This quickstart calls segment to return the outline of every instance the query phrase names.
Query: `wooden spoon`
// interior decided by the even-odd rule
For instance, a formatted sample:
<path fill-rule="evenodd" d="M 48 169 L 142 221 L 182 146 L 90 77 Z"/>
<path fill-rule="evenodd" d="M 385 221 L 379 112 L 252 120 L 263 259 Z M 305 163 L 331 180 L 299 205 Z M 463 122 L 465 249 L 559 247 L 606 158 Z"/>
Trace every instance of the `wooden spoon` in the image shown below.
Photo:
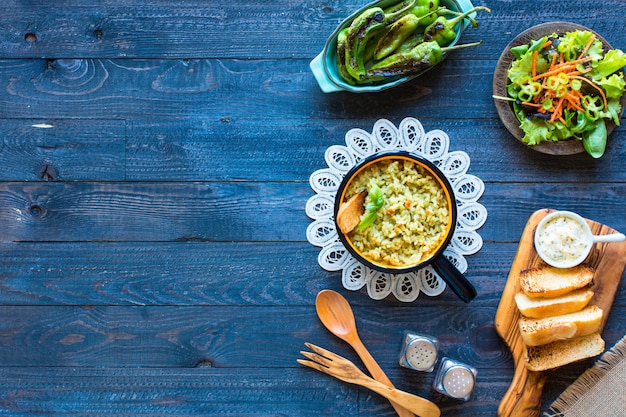
<path fill-rule="evenodd" d="M 318 316 L 325 327 L 332 333 L 352 346 L 374 379 L 392 388 L 394 386 L 363 344 L 357 332 L 356 324 L 354 315 L 349 303 L 341 294 L 331 290 L 323 290 L 316 296 L 316 308 Z M 391 400 L 392 405 L 400 417 L 414 417 L 413 413 Z"/>

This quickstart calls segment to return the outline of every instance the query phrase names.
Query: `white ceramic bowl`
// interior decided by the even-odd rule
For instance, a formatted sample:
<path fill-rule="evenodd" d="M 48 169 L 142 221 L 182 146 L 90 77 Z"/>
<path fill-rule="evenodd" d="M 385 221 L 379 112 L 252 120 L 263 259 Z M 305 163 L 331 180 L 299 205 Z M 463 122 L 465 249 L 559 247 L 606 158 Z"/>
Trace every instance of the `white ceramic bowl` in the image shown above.
<path fill-rule="evenodd" d="M 556 211 L 549 214 L 541 220 L 535 231 L 534 240 L 535 249 L 543 261 L 552 266 L 559 268 L 570 268 L 581 264 L 587 257 L 594 243 L 599 242 L 619 242 L 626 239 L 623 233 L 618 233 L 598 236 L 593 235 L 585 219 L 572 211 Z"/>

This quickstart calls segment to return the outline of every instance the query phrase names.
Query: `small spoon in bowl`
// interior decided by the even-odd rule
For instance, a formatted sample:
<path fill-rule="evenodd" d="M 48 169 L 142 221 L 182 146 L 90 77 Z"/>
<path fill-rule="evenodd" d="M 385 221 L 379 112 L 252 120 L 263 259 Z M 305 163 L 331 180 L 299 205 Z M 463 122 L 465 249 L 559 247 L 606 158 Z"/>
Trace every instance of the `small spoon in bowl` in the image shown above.
<path fill-rule="evenodd" d="M 323 290 L 316 296 L 316 308 L 318 316 L 325 327 L 332 333 L 352 346 L 374 379 L 388 386 L 394 388 L 392 383 L 363 344 L 358 334 L 354 314 L 348 301 L 340 294 L 331 290 Z M 400 417 L 415 417 L 412 412 L 393 402 L 390 402 Z"/>
<path fill-rule="evenodd" d="M 364 203 L 368 193 L 366 189 L 352 196 L 347 202 L 341 204 L 337 213 L 337 223 L 342 233 L 347 234 L 353 230 L 358 225 L 365 210 Z"/>

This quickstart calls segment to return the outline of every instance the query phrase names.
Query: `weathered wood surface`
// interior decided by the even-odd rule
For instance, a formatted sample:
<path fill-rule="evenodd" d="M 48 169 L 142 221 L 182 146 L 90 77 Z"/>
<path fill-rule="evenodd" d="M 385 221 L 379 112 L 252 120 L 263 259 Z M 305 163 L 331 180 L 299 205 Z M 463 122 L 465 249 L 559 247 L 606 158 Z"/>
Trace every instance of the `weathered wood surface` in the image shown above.
<path fill-rule="evenodd" d="M 393 408 L 379 396 L 301 367 L 295 361 L 306 340 L 327 347 L 359 363 L 349 346 L 328 334 L 315 315 L 315 295 L 325 287 L 342 292 L 353 305 L 361 338 L 397 387 L 437 401 L 444 416 L 493 416 L 513 377 L 513 358 L 493 328 L 493 320 L 526 220 L 539 208 L 569 209 L 620 231 L 626 231 L 626 129 L 620 125 L 610 137 L 607 154 L 597 162 L 582 154 L 559 159 L 535 152 L 516 141 L 499 121 L 491 96 L 492 74 L 501 51 L 516 34 L 535 24 L 553 20 L 569 20 L 599 31 L 613 46 L 626 49 L 622 0 L 610 0 L 591 6 L 581 0 L 554 1 L 548 8 L 542 0 L 474 1 L 493 10 L 480 18 L 480 27 L 464 33 L 463 42 L 483 40 L 481 47 L 453 53 L 439 68 L 406 85 L 377 94 L 322 93 L 307 66 L 339 22 L 366 1 L 124 1 L 89 4 L 75 0 L 51 2 L 5 0 L 0 8 L 0 415 L 215 416 L 393 416 Z M 483 203 L 490 215 L 480 233 L 485 242 L 481 252 L 468 257 L 468 276 L 478 289 L 478 297 L 466 306 L 450 293 L 405 304 L 393 300 L 373 301 L 364 293 L 343 290 L 338 273 L 324 272 L 317 263 L 318 249 L 307 243 L 305 204 L 312 193 L 307 180 L 313 171 L 323 167 L 326 147 L 343 143 L 345 133 L 355 126 L 369 131 L 379 117 L 398 123 L 407 116 L 419 118 L 426 130 L 441 129 L 449 133 L 452 149 L 466 151 L 471 159 L 470 172 L 486 181 Z M 434 375 L 411 372 L 397 365 L 402 332 L 408 329 L 438 336 L 443 353 L 477 366 L 479 378 L 471 401 L 459 402 L 437 395 L 430 387 Z M 609 347 L 623 336 L 626 321 L 626 283 L 622 278 L 603 335 Z M 554 371 L 544 387 L 544 410 L 592 361 Z"/>

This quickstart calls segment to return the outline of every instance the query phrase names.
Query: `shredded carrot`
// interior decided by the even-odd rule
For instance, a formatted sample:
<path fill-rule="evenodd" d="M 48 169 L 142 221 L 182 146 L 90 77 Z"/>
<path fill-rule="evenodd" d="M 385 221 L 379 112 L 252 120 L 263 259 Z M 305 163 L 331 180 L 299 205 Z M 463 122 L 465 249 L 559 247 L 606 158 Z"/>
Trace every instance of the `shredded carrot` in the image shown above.
<path fill-rule="evenodd" d="M 547 70 L 541 74 L 537 74 L 539 52 L 552 44 L 551 40 L 546 41 L 539 50 L 533 52 L 531 67 L 531 77 L 524 84 L 537 81 L 541 82 L 541 93 L 536 95 L 530 100 L 520 104 L 534 108 L 537 113 L 546 114 L 548 122 L 558 121 L 566 125 L 564 110 L 585 112 L 582 102 L 583 95 L 579 89 L 573 90 L 571 81 L 575 79 L 585 82 L 597 90 L 603 100 L 605 109 L 609 108 L 603 89 L 588 78 L 581 76 L 591 70 L 591 68 L 576 68 L 581 64 L 591 61 L 592 57 L 585 56 L 595 40 L 595 35 L 593 35 L 577 59 L 566 62 L 564 54 L 554 51 Z M 551 86 L 547 89 L 548 79 L 557 75 L 559 79 L 551 80 Z"/>
<path fill-rule="evenodd" d="M 592 34 L 589 41 L 579 56 L 579 59 L 585 56 L 589 49 L 592 45 L 595 40 L 596 37 L 594 33 L 592 33 Z"/>
<path fill-rule="evenodd" d="M 591 60 L 591 57 L 586 57 L 575 60 L 553 65 L 552 64 L 548 71 L 537 75 L 531 78 L 533 81 L 545 77 L 558 74 L 562 72 L 567 71 L 575 70 L 577 65 Z"/>
<path fill-rule="evenodd" d="M 572 66 L 568 65 L 559 65 L 548 71 L 541 74 L 539 74 L 534 77 L 532 77 L 532 80 L 535 81 L 545 77 L 546 78 L 553 75 L 557 75 L 564 72 L 566 73 L 570 71 L 575 70 L 575 65 Z"/>
<path fill-rule="evenodd" d="M 553 55 L 551 62 L 550 68 L 551 66 L 551 68 L 555 66 L 556 64 L 557 57 L 557 53 L 555 52 Z"/>
<path fill-rule="evenodd" d="M 557 118 L 561 117 L 562 107 L 563 103 L 565 100 L 564 96 L 563 98 L 560 98 L 550 119 L 550 122 L 554 122 Z"/>
<path fill-rule="evenodd" d="M 580 99 L 577 97 L 572 96 L 569 94 L 567 95 L 566 96 L 566 100 L 567 99 L 570 106 L 575 109 L 580 111 L 584 111 L 580 105 Z"/>

